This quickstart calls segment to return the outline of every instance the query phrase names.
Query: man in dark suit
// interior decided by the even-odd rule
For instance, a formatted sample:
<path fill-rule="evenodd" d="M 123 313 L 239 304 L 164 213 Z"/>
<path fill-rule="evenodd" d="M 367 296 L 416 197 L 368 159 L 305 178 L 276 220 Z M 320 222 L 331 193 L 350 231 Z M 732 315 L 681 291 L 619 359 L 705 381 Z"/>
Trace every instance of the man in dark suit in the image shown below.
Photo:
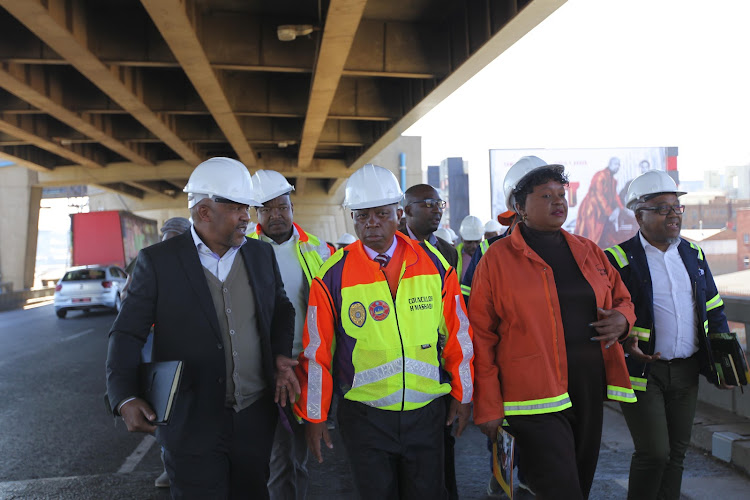
<path fill-rule="evenodd" d="M 450 243 L 436 237 L 433 233 L 438 229 L 446 203 L 439 195 L 435 188 L 426 184 L 420 184 L 410 187 L 404 194 L 404 203 L 405 225 L 400 231 L 412 239 L 420 241 L 427 241 L 439 251 L 452 267 L 456 268 L 458 261 L 458 254 L 456 250 Z"/>
<path fill-rule="evenodd" d="M 456 268 L 458 261 L 458 254 L 456 249 L 449 243 L 437 237 L 433 234 L 439 227 L 446 202 L 441 199 L 437 191 L 433 186 L 425 184 L 420 184 L 410 187 L 404 194 L 404 213 L 405 227 L 400 231 L 412 239 L 427 242 L 434 246 L 451 266 Z M 445 460 L 444 465 L 445 484 L 450 500 L 458 499 L 455 469 L 455 459 L 454 455 L 455 439 L 452 434 L 453 424 L 444 427 Z M 450 395 L 443 397 L 447 408 L 449 408 L 452 397 Z"/>
<path fill-rule="evenodd" d="M 249 172 L 243 164 L 228 158 L 212 158 L 196 167 L 186 187 L 193 225 L 186 233 L 140 251 L 129 293 L 111 330 L 107 363 L 107 390 L 114 412 L 122 416 L 130 432 L 153 432 L 165 450 L 164 459 L 170 478 L 173 498 L 268 498 L 269 459 L 278 412 L 275 402 L 293 402 L 299 389 L 290 357 L 294 330 L 294 308 L 286 296 L 273 249 L 266 243 L 246 238 L 249 206 L 256 206 Z M 150 423 L 156 417 L 147 402 L 137 396 L 137 372 L 141 348 L 153 323 L 154 327 L 153 361 L 180 360 L 184 362 L 183 378 L 169 425 L 156 427 Z"/>

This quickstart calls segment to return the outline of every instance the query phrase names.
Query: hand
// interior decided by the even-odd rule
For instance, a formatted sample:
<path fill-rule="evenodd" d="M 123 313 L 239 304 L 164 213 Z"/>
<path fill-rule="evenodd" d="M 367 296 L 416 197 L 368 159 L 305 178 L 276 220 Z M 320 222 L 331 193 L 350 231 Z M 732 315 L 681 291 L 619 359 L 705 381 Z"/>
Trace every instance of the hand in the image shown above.
<path fill-rule="evenodd" d="M 720 382 L 716 387 L 722 390 L 732 390 L 736 388 L 738 386 L 730 385 L 729 385 L 724 382 Z"/>
<path fill-rule="evenodd" d="M 471 404 L 469 403 L 463 404 L 452 397 L 447 416 L 446 426 L 451 426 L 458 417 L 458 423 L 455 434 L 456 437 L 460 437 L 466 426 L 467 425 L 471 415 Z"/>
<path fill-rule="evenodd" d="M 478 425 L 482 433 L 486 435 L 494 444 L 497 440 L 497 432 L 502 422 L 502 419 L 495 419 Z"/>
<path fill-rule="evenodd" d="M 293 367 L 297 365 L 298 361 L 292 359 L 282 355 L 276 356 L 276 388 L 274 401 L 281 404 L 284 408 L 288 399 L 290 405 L 293 404 L 301 393 L 300 385 L 294 372 Z"/>
<path fill-rule="evenodd" d="M 650 363 L 660 359 L 661 357 L 660 351 L 652 355 L 647 355 L 640 349 L 638 345 L 638 341 L 637 337 L 630 337 L 624 342 L 624 347 L 625 351 L 629 356 L 637 361 L 645 363 Z"/>
<path fill-rule="evenodd" d="M 137 432 L 154 433 L 157 427 L 149 422 L 153 421 L 157 417 L 153 410 L 146 401 L 139 397 L 124 404 L 120 409 L 120 413 L 124 421 L 129 432 Z"/>
<path fill-rule="evenodd" d="M 594 327 L 599 335 L 591 338 L 592 341 L 601 341 L 605 342 L 605 348 L 609 348 L 612 345 L 627 331 L 628 325 L 627 321 L 623 314 L 616 310 L 605 310 L 601 308 L 597 308 L 598 317 L 598 321 L 591 323 L 588 325 Z"/>
<path fill-rule="evenodd" d="M 323 439 L 329 449 L 333 449 L 333 446 L 327 427 L 325 420 L 324 422 L 315 423 L 307 422 L 305 425 L 305 432 L 308 448 L 319 463 L 323 463 L 323 457 L 322 459 L 320 440 Z"/>

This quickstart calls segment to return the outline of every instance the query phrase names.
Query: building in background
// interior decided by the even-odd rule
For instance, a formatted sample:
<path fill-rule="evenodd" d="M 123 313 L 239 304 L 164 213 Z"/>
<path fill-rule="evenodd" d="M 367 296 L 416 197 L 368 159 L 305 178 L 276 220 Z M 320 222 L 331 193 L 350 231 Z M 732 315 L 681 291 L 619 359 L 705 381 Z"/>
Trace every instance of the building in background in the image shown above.
<path fill-rule="evenodd" d="M 429 166 L 427 173 L 427 183 L 438 189 L 441 194 L 448 203 L 441 222 L 441 226 L 458 230 L 461 222 L 469 213 L 469 186 L 468 163 L 460 157 L 453 157 L 444 159 L 439 166 Z"/>
<path fill-rule="evenodd" d="M 746 200 L 750 199 L 750 165 L 742 166 L 727 166 L 722 169 L 706 170 L 704 173 L 704 188 L 707 190 L 718 190 L 724 192 L 728 198 L 738 200 Z"/>
<path fill-rule="evenodd" d="M 750 208 L 742 208 L 737 211 L 736 238 L 737 236 L 737 270 L 746 270 L 750 269 Z"/>

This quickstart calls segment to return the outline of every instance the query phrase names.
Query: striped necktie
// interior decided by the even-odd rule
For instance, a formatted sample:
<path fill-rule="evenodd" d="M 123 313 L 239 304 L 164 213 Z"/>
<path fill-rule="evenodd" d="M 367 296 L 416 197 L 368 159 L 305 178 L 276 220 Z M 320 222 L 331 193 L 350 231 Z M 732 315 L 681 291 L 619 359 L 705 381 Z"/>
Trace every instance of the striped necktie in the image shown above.
<path fill-rule="evenodd" d="M 373 260 L 379 263 L 381 268 L 382 268 L 386 267 L 391 257 L 386 254 L 377 254 L 379 255 L 375 256 Z"/>

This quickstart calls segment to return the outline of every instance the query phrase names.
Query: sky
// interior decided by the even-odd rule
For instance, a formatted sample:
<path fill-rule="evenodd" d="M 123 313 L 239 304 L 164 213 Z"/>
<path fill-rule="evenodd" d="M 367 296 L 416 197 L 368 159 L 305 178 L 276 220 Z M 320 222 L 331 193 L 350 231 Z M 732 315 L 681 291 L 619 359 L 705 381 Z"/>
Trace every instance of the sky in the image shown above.
<path fill-rule="evenodd" d="M 703 170 L 750 163 L 750 63 L 750 30 L 746 29 L 750 13 L 750 0 L 570 0 L 405 132 L 404 135 L 422 135 L 422 166 L 437 165 L 446 157 L 460 156 L 469 162 L 471 212 L 489 219 L 489 149 L 632 147 L 677 146 L 679 172 L 682 180 L 703 180 Z"/>

